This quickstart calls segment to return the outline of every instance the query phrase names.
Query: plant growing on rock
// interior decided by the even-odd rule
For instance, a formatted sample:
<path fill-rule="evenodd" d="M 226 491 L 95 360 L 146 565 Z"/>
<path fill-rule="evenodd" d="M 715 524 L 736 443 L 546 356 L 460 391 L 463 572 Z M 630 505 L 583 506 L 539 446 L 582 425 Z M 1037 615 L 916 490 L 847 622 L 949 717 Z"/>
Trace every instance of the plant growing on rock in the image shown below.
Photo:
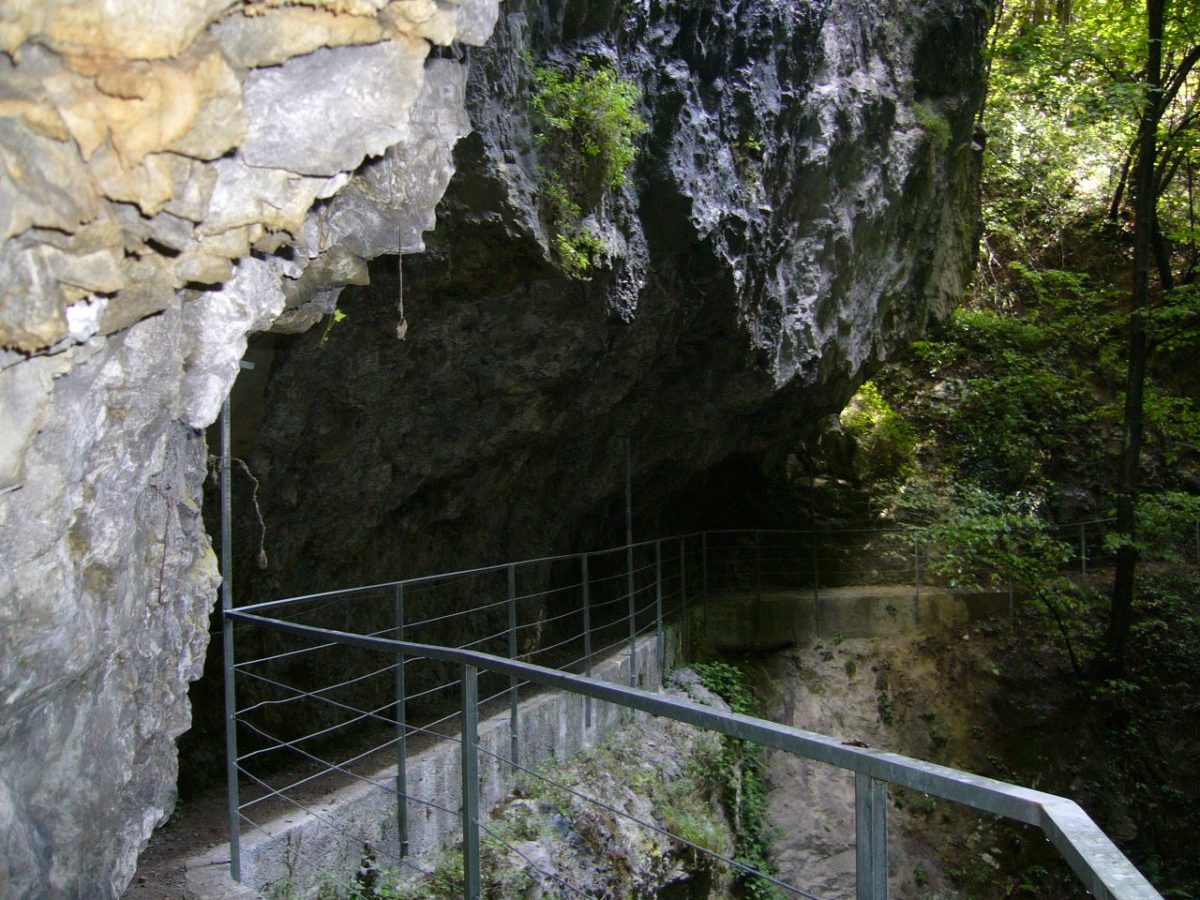
<path fill-rule="evenodd" d="M 769 850 L 772 841 L 765 776 L 765 759 L 762 747 L 751 742 L 733 738 L 725 738 L 720 763 L 719 780 L 723 783 L 736 837 L 735 858 L 741 864 L 768 875 L 774 875 L 776 870 L 770 859 Z M 733 712 L 749 715 L 759 715 L 759 705 L 743 671 L 736 666 L 718 661 L 693 666 L 704 686 L 727 702 Z M 758 900 L 772 900 L 782 895 L 769 880 L 743 872 L 738 876 L 746 896 Z"/>
<path fill-rule="evenodd" d="M 935 110 L 933 106 L 925 101 L 919 101 L 913 104 L 913 112 L 916 123 L 927 135 L 931 144 L 944 154 L 949 148 L 952 136 L 952 130 L 949 121 Z"/>
<path fill-rule="evenodd" d="M 912 473 L 918 437 L 915 430 L 888 402 L 874 382 L 868 381 L 863 384 L 840 416 L 841 423 L 854 436 L 858 450 L 855 459 L 857 474 L 867 481 L 904 477 Z"/>
<path fill-rule="evenodd" d="M 583 221 L 609 190 L 620 189 L 637 154 L 636 138 L 648 129 L 638 110 L 642 93 L 632 81 L 622 78 L 615 70 L 584 57 L 572 74 L 550 67 L 533 67 L 534 89 L 531 103 L 539 123 L 538 140 L 544 149 L 546 164 L 541 171 L 543 204 L 560 265 L 569 276 L 584 279 L 608 249 L 601 238 Z"/>

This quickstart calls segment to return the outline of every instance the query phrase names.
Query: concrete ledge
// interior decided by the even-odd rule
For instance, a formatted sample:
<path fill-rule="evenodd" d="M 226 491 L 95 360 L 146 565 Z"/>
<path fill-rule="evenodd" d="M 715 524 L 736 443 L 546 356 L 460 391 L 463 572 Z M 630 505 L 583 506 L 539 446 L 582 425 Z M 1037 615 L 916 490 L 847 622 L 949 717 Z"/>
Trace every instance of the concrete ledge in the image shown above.
<path fill-rule="evenodd" d="M 381 867 L 391 868 L 398 855 L 397 827 L 396 766 L 391 764 L 362 779 L 259 825 L 241 836 L 242 885 L 229 877 L 230 846 L 226 841 L 186 860 L 188 889 L 198 898 L 254 898 L 272 885 L 288 882 L 299 896 L 315 888 L 328 873 L 348 878 L 357 867 L 366 841 L 376 849 Z M 409 858 L 427 869 L 433 854 L 460 841 L 460 744 L 456 741 L 442 741 L 408 757 Z M 619 728 L 633 713 L 607 703 L 593 702 L 591 726 L 585 726 L 585 697 L 555 691 L 542 693 L 519 704 L 518 729 L 521 764 L 529 768 L 569 757 Z M 510 754 L 510 720 L 507 710 L 479 722 L 481 805 L 482 815 L 514 791 L 516 771 L 503 761 Z M 652 691 L 661 688 L 661 668 L 653 633 L 636 641 L 637 684 Z M 623 647 L 593 667 L 593 677 L 612 682 L 629 683 L 629 654 Z M 668 640 L 668 658 L 673 657 L 673 641 Z"/>
<path fill-rule="evenodd" d="M 704 632 L 712 648 L 725 652 L 769 651 L 794 646 L 805 646 L 819 639 L 876 637 L 918 633 L 934 633 L 942 630 L 960 628 L 979 617 L 1000 613 L 1008 608 L 1007 595 L 987 593 L 959 594 L 941 588 L 867 585 L 821 589 L 815 598 L 812 590 L 776 590 L 725 592 L 713 595 L 704 609 Z"/>

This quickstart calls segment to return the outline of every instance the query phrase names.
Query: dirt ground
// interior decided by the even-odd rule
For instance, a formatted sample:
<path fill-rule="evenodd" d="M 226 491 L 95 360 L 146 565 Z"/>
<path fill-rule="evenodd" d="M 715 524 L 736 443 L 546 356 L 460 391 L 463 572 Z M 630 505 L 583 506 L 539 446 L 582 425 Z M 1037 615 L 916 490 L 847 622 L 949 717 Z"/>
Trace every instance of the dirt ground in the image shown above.
<path fill-rule="evenodd" d="M 170 820 L 155 832 L 140 859 L 135 877 L 123 896 L 127 900 L 191 900 L 195 896 L 187 891 L 185 883 L 185 860 L 195 853 L 226 840 L 228 835 L 228 821 L 225 788 L 219 785 L 194 799 L 179 805 Z"/>

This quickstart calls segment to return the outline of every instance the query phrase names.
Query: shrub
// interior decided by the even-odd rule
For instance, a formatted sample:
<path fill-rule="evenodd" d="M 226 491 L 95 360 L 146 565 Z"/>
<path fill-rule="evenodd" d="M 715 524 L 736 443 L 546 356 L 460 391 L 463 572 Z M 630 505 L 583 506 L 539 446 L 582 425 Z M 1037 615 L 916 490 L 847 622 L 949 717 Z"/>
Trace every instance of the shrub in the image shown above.
<path fill-rule="evenodd" d="M 918 440 L 916 432 L 886 400 L 875 383 L 869 381 L 864 383 L 841 414 L 840 421 L 855 438 L 858 450 L 855 461 L 856 474 L 864 481 L 874 481 L 902 477 L 911 472 L 914 462 L 914 455 Z"/>
<path fill-rule="evenodd" d="M 648 129 L 637 108 L 642 96 L 634 82 L 621 78 L 613 68 L 597 65 L 585 58 L 572 75 L 551 67 L 535 67 L 532 106 L 541 126 L 537 136 L 544 148 L 547 164 L 541 172 L 543 206 L 554 236 L 553 244 L 564 271 L 572 277 L 584 278 L 608 250 L 601 239 L 584 224 L 584 216 L 593 209 L 606 191 L 622 187 L 637 153 L 636 138 Z"/>

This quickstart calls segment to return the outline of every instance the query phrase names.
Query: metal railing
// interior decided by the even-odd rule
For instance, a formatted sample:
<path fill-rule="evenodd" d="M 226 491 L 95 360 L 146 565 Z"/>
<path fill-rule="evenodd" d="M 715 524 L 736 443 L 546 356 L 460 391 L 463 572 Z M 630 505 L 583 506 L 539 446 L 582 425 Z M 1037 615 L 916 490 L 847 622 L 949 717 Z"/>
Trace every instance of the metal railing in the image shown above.
<path fill-rule="evenodd" d="M 273 601 L 239 610 L 318 627 L 334 623 L 376 636 L 487 651 L 520 661 L 574 669 L 587 676 L 597 662 L 616 653 L 624 657 L 632 680 L 639 641 L 653 635 L 659 661 L 664 660 L 664 621 L 682 620 L 687 641 L 689 577 L 698 584 L 702 549 L 699 541 L 677 539 L 642 542 L 602 551 L 534 559 Z M 431 797 L 417 798 L 409 790 L 406 770 L 411 739 L 457 740 L 451 731 L 460 714 L 457 675 L 431 657 L 395 652 L 390 660 L 348 654 L 334 641 L 301 648 L 280 642 L 278 629 L 256 628 L 257 638 L 238 628 L 239 659 L 232 656 L 234 614 L 226 617 L 227 651 L 226 685 L 231 689 L 228 736 L 233 875 L 241 880 L 237 831 L 243 823 L 259 830 L 263 811 L 277 801 L 307 812 L 300 795 L 349 781 L 365 783 L 363 772 L 390 756 L 396 768 L 396 863 L 417 868 L 408 858 L 410 804 L 443 814 Z M 523 754 L 517 722 L 519 702 L 530 683 L 492 674 L 479 698 L 482 705 L 506 705 L 510 723 L 506 762 L 519 768 Z M 585 725 L 590 728 L 594 711 L 589 697 L 582 708 Z M 249 798 L 237 794 L 239 777 L 249 790 Z M 318 770 L 294 773 L 296 765 Z"/>
<path fill-rule="evenodd" d="M 677 620 L 686 657 L 693 615 L 714 592 L 810 587 L 816 599 L 823 585 L 864 578 L 896 582 L 909 573 L 919 593 L 923 558 L 919 545 L 908 562 L 865 565 L 863 547 L 897 534 L 893 529 L 858 529 L 821 544 L 814 531 L 711 532 L 629 544 L 603 551 L 549 557 L 226 609 L 230 800 L 231 872 L 239 880 L 241 823 L 257 829 L 256 810 L 275 801 L 321 816 L 303 796 L 331 776 L 395 793 L 395 849 L 391 861 L 427 877 L 440 877 L 409 856 L 409 804 L 462 821 L 464 895 L 480 897 L 479 709 L 508 702 L 510 746 L 499 762 L 522 770 L 517 715 L 523 689 L 540 686 L 580 695 L 589 725 L 595 700 L 685 723 L 855 772 L 856 866 L 859 899 L 887 896 L 887 791 L 890 783 L 1040 827 L 1096 897 L 1147 898 L 1160 896 L 1079 807 L 1063 798 L 882 751 L 850 746 L 833 738 L 592 678 L 595 661 L 616 650 L 628 655 L 630 679 L 635 680 L 638 638 L 653 633 L 661 666 L 665 664 L 665 621 Z M 412 737 L 460 743 L 462 784 L 458 806 L 412 794 L 405 769 Z M 262 656 L 234 662 L 234 624 L 261 629 Z M 747 876 L 765 878 L 792 896 L 813 896 L 739 860 L 717 857 Z M 389 754 L 396 768 L 393 787 L 363 773 Z M 235 681 L 240 677 L 268 692 L 237 708 Z M 274 755 L 311 766 L 315 773 L 266 764 Z M 287 732 L 298 707 L 308 711 L 303 732 Z M 256 791 L 248 801 L 238 797 L 239 775 Z M 348 757 L 331 763 L 329 747 L 347 748 Z M 1084 530 L 1080 558 L 1088 566 L 1087 536 Z M 374 653 L 347 654 L 348 647 Z M 331 685 L 325 672 L 339 673 Z"/>

